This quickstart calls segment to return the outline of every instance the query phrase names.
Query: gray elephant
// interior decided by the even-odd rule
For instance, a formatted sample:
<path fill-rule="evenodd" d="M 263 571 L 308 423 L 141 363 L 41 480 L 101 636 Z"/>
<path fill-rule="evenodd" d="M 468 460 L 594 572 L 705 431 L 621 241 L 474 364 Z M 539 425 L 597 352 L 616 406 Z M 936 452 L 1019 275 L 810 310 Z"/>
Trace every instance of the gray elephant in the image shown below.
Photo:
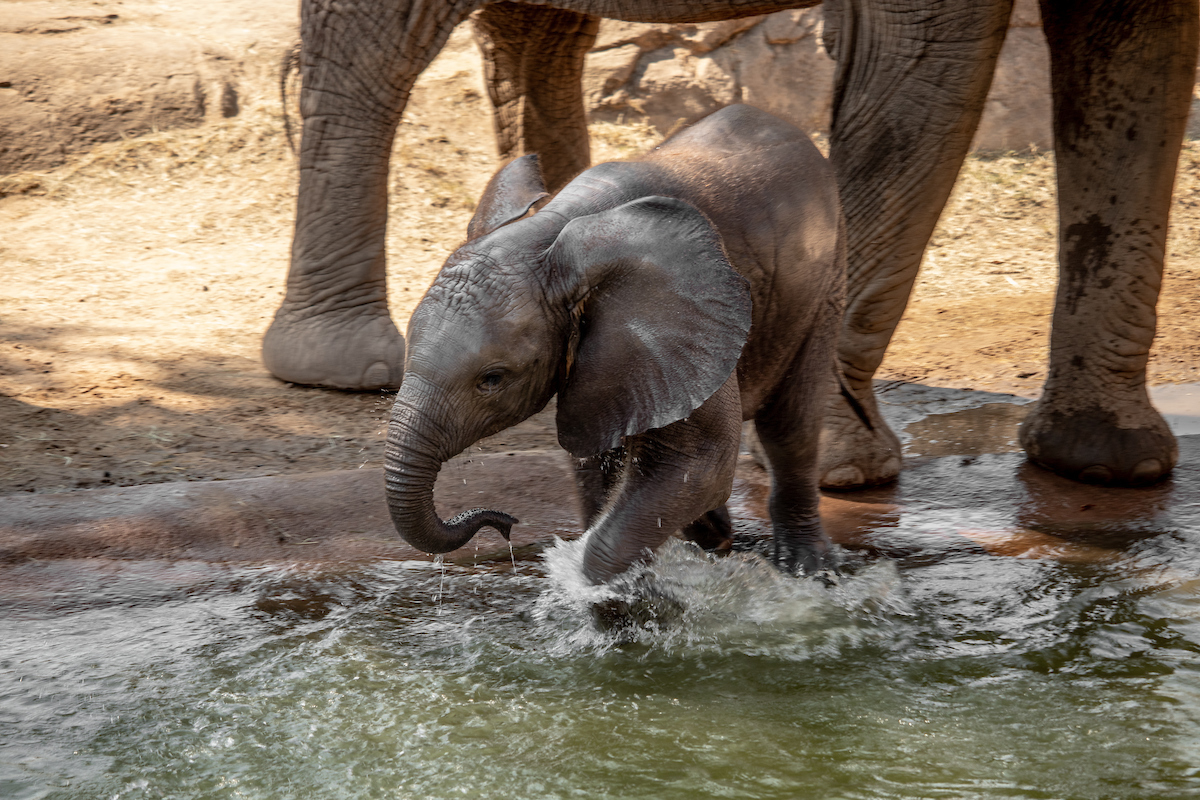
<path fill-rule="evenodd" d="M 525 214 L 547 198 L 534 155 L 513 161 L 491 180 L 468 231 L 469 241 L 450 257 L 410 318 L 405 376 L 394 405 L 387 441 L 387 494 L 394 525 L 407 541 L 426 552 L 447 552 L 462 546 L 485 524 L 506 534 L 515 520 L 500 512 L 477 509 L 443 522 L 434 511 L 433 486 L 442 463 L 481 438 L 527 419 L 556 395 L 559 443 L 579 460 L 577 481 L 588 534 L 583 570 L 596 583 L 620 573 L 679 529 L 697 539 L 730 526 L 723 506 L 730 493 L 743 420 L 753 419 L 771 468 L 775 560 L 784 568 L 817 572 L 833 564 L 818 515 L 817 458 L 821 420 L 835 376 L 834 352 L 844 299 L 844 254 L 841 217 L 832 168 L 802 131 L 765 112 L 739 104 L 717 112 L 635 161 L 603 164 L 585 171 L 534 214 Z"/>
<path fill-rule="evenodd" d="M 590 164 L 580 77 L 601 17 L 650 22 L 703 22 L 816 4 L 794 0 L 536 0 L 520 3 L 476 0 L 302 0 L 302 138 L 297 218 L 287 295 L 264 341 L 264 362 L 275 375 L 290 381 L 348 388 L 397 386 L 402 373 L 404 342 L 388 315 L 384 274 L 387 172 L 392 136 L 416 78 L 467 14 L 474 13 L 502 155 L 540 154 L 548 186 L 556 190 Z M 1196 0 L 1041 0 L 1043 25 L 1051 53 L 1056 161 L 1058 170 L 1060 284 L 1053 320 L 1049 371 L 1042 397 L 1020 431 L 1029 458 L 1070 478 L 1113 484 L 1146 484 L 1169 474 L 1178 456 L 1174 439 L 1147 397 L 1145 378 L 1162 273 L 1171 190 L 1194 82 L 1199 18 Z M 822 483 L 839 489 L 888 482 L 900 471 L 900 447 L 878 411 L 871 383 L 906 304 L 922 255 L 965 157 L 984 104 L 1011 12 L 1012 0 L 828 0 L 825 43 L 837 60 L 830 144 L 847 226 L 848 303 L 837 351 L 847 392 L 833 396 L 822 436 Z"/>

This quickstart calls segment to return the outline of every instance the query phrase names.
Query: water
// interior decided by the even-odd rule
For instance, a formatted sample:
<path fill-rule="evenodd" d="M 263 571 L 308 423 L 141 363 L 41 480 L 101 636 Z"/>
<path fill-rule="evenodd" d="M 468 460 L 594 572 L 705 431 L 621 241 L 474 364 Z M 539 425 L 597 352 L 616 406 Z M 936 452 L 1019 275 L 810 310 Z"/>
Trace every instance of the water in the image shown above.
<path fill-rule="evenodd" d="M 914 450 L 924 455 L 961 454 L 976 452 L 1018 452 L 1017 428 L 1032 407 L 1032 399 L 1004 394 L 929 386 L 898 381 L 875 381 L 875 388 L 881 411 L 891 427 L 899 434 L 907 454 Z M 1149 387 L 1150 399 L 1176 437 L 1200 434 L 1200 383 L 1160 385 Z"/>
<path fill-rule="evenodd" d="M 1163 385 L 1150 388 L 1150 395 L 1153 403 L 1164 417 L 1174 434 L 1178 436 L 1200 434 L 1200 383 Z"/>
<path fill-rule="evenodd" d="M 1014 444 L 1025 409 L 1008 398 L 903 385 L 880 395 L 911 457 L 898 486 L 825 498 L 825 526 L 848 545 L 844 575 L 834 586 L 781 576 L 755 554 L 768 551 L 765 479 L 741 484 L 731 504 L 740 537 L 730 558 L 713 558 L 672 540 L 652 565 L 600 590 L 581 583 L 579 543 L 559 543 L 540 555 L 527 545 L 484 567 L 469 563 L 383 562 L 368 566 L 239 568 L 192 562 L 46 562 L 0 569 L 0 799 L 223 798 L 811 798 L 815 800 L 1168 799 L 1200 797 L 1200 438 L 1191 386 L 1154 398 L 1180 438 L 1181 460 L 1174 480 L 1146 489 L 1107 490 L 1073 484 L 1024 463 Z"/>
<path fill-rule="evenodd" d="M 321 572 L 279 568 L 222 573 L 211 581 L 157 592 L 114 590 L 112 581 L 63 583 L 63 595 L 12 602 L 0 617 L 0 798 L 551 798 L 1192 798 L 1200 790 L 1200 532 L 1174 529 L 1136 539 L 1108 558 L 1066 560 L 999 557 L 971 547 L 915 551 L 896 560 L 849 555 L 847 574 L 835 587 L 783 577 L 748 552 L 717 560 L 673 541 L 656 563 L 612 591 L 583 587 L 576 576 L 580 545 L 565 542 L 513 569 L 396 562 Z M 666 612 L 614 630 L 596 630 L 591 606 L 616 592 L 664 598 Z"/>

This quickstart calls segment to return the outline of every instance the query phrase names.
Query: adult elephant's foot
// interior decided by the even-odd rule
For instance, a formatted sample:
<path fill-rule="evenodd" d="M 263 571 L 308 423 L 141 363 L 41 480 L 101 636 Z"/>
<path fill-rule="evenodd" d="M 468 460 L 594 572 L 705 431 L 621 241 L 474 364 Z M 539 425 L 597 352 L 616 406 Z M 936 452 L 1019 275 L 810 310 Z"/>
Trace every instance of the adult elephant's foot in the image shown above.
<path fill-rule="evenodd" d="M 404 339 L 392 321 L 384 304 L 316 315 L 302 315 L 281 306 L 265 336 L 262 351 L 264 364 L 275 377 L 288 382 L 347 390 L 373 390 L 399 387 L 402 378 L 405 352 Z"/>
<path fill-rule="evenodd" d="M 1120 413 L 1093 406 L 1080 408 L 1043 397 L 1020 427 L 1019 440 L 1030 460 L 1065 477 L 1087 483 L 1116 486 L 1143 486 L 1159 481 L 1172 471 L 1178 456 L 1177 443 L 1163 418 L 1150 404 L 1147 398 L 1123 408 Z"/>
<path fill-rule="evenodd" d="M 844 393 L 833 395 L 827 411 L 820 439 L 820 486 L 824 489 L 847 490 L 891 483 L 898 477 L 901 467 L 901 443 L 879 414 L 873 393 L 853 408 Z"/>

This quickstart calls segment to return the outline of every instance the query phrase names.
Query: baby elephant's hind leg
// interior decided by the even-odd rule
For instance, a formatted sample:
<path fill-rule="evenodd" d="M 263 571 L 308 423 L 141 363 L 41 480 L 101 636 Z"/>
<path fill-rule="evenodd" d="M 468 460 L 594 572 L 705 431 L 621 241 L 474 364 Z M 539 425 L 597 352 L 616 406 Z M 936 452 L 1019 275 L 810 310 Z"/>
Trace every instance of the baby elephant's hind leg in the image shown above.
<path fill-rule="evenodd" d="M 830 325 L 820 325 L 805 344 L 773 397 L 755 417 L 755 426 L 769 466 L 772 487 L 769 503 L 774 542 L 774 559 L 777 566 L 790 572 L 798 570 L 810 575 L 837 568 L 832 543 L 822 528 L 819 513 L 819 443 L 824 411 L 830 392 L 834 385 L 833 348 L 836 330 Z"/>

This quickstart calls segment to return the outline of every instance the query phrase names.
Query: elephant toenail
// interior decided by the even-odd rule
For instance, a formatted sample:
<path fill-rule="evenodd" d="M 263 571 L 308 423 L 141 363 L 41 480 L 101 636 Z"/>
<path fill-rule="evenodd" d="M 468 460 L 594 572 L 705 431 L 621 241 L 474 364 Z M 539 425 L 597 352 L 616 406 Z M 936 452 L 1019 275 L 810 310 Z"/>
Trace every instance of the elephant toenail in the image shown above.
<path fill-rule="evenodd" d="M 1162 463 L 1159 459 L 1153 458 L 1149 458 L 1141 461 L 1133 468 L 1131 475 L 1131 482 L 1137 484 L 1147 484 L 1155 481 L 1162 477 L 1164 471 Z"/>
<path fill-rule="evenodd" d="M 1079 473 L 1079 480 L 1086 483 L 1097 484 L 1107 484 L 1113 482 L 1113 473 L 1107 466 L 1101 465 L 1092 465 Z"/>
<path fill-rule="evenodd" d="M 362 382 L 364 387 L 371 388 L 389 386 L 390 371 L 388 365 L 383 362 L 374 362 L 364 373 Z"/>
<path fill-rule="evenodd" d="M 857 467 L 850 465 L 842 465 L 827 472 L 821 483 L 822 487 L 833 488 L 850 488 L 864 485 L 865 479 L 863 472 Z"/>

